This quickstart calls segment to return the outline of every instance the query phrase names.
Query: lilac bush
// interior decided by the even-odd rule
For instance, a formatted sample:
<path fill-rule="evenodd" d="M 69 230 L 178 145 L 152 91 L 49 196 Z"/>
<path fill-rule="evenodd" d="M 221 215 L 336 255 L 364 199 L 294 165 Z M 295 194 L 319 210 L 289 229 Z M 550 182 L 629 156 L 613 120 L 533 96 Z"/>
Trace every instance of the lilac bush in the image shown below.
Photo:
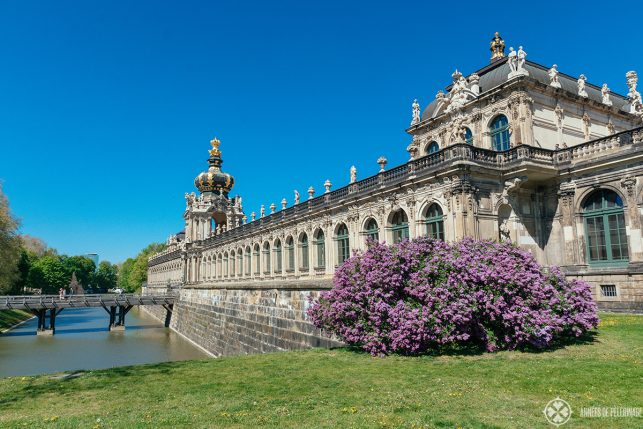
<path fill-rule="evenodd" d="M 546 274 L 531 254 L 508 243 L 467 239 L 452 244 L 425 237 L 392 245 L 372 243 L 368 250 L 349 259 L 336 271 L 333 288 L 320 294 L 308 311 L 313 323 L 330 335 L 335 335 L 348 344 L 360 347 L 374 355 L 393 353 L 414 354 L 455 346 L 480 346 L 489 351 L 527 347 L 546 348 L 561 339 L 579 336 L 598 325 L 597 311 L 588 283 L 576 280 L 568 281 L 558 268 L 552 268 Z"/>

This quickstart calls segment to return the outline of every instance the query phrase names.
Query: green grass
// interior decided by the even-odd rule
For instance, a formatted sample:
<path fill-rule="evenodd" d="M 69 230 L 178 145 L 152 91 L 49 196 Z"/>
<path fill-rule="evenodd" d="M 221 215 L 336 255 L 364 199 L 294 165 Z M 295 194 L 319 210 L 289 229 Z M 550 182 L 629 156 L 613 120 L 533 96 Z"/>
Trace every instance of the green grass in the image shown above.
<path fill-rule="evenodd" d="M 30 319 L 33 315 L 33 314 L 20 310 L 0 310 L 0 333 L 4 332 L 15 325 L 23 321 Z"/>
<path fill-rule="evenodd" d="M 563 428 L 623 428 L 643 426 L 643 418 L 579 418 L 580 408 L 592 406 L 643 407 L 643 316 L 603 315 L 598 332 L 587 341 L 541 353 L 511 352 L 412 358 L 398 356 L 379 358 L 343 349 L 293 352 L 126 367 L 80 373 L 77 378 L 56 379 L 51 376 L 17 377 L 0 380 L 0 428 L 188 428 L 245 427 L 294 428 L 320 427 L 334 428 L 555 428 L 545 422 L 542 411 L 546 403 L 557 396 L 569 401 L 575 414 Z"/>

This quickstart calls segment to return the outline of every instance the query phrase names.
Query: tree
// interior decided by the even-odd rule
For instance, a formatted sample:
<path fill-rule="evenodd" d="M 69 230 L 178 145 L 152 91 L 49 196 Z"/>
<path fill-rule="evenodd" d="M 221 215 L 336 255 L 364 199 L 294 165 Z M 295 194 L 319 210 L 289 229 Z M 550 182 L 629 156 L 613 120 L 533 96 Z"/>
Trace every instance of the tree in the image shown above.
<path fill-rule="evenodd" d="M 42 239 L 28 235 L 21 235 L 20 237 L 22 249 L 26 250 L 34 254 L 38 257 L 43 257 L 46 253 L 51 252 L 56 253 L 55 249 L 49 249 L 46 243 Z"/>
<path fill-rule="evenodd" d="M 94 262 L 89 258 L 82 256 L 71 256 L 61 255 L 61 261 L 65 268 L 67 273 L 67 282 L 71 277 L 73 272 L 75 272 L 79 283 L 85 288 L 91 287 L 96 269 Z"/>
<path fill-rule="evenodd" d="M 15 287 L 15 282 L 19 279 L 18 264 L 20 257 L 20 240 L 17 234 L 17 229 L 20 224 L 10 211 L 8 200 L 0 187 L 0 294 L 6 294 Z"/>
<path fill-rule="evenodd" d="M 165 244 L 157 243 L 152 243 L 145 248 L 134 258 L 128 258 L 122 265 L 119 271 L 118 286 L 129 292 L 133 292 L 140 288 L 147 279 L 148 257 L 165 249 Z"/>
<path fill-rule="evenodd" d="M 105 292 L 116 287 L 118 279 L 118 267 L 115 265 L 107 261 L 101 261 L 97 270 L 94 276 L 94 280 L 93 284 L 98 292 Z"/>
<path fill-rule="evenodd" d="M 32 288 L 37 288 L 41 289 L 43 294 L 57 294 L 60 288 L 67 288 L 72 274 L 68 272 L 67 268 L 58 255 L 45 255 L 34 262 L 29 270 L 27 282 L 28 286 Z"/>

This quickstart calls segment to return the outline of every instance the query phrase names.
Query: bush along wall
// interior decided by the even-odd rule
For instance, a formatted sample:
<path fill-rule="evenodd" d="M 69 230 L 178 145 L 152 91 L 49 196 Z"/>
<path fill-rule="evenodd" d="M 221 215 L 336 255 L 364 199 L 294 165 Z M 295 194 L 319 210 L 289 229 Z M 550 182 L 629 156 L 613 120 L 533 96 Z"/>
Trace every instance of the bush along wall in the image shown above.
<path fill-rule="evenodd" d="M 349 345 L 357 346 L 374 355 L 394 353 L 413 355 L 455 347 L 479 347 L 491 351 L 529 347 L 543 349 L 561 340 L 580 336 L 598 325 L 597 309 L 588 284 L 577 280 L 568 281 L 556 266 L 547 272 L 537 263 L 531 254 L 508 243 L 467 239 L 453 243 L 427 238 L 421 238 L 393 245 L 371 242 L 368 250 L 350 258 L 336 271 L 333 288 L 322 293 L 309 309 L 308 314 L 315 325 L 330 335 L 335 335 Z"/>

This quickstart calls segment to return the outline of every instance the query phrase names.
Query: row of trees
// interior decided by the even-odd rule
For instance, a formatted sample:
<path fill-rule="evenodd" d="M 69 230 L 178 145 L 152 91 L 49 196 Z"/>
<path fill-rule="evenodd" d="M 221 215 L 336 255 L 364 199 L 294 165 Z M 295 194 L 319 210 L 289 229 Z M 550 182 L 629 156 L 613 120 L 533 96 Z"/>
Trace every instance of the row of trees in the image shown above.
<path fill-rule="evenodd" d="M 152 244 L 145 248 L 134 258 L 127 259 L 120 267 L 107 261 L 101 261 L 97 268 L 91 259 L 81 256 L 59 255 L 55 249 L 48 248 L 44 242 L 37 238 L 18 234 L 19 221 L 10 213 L 8 200 L 0 187 L 0 294 L 21 294 L 39 290 L 44 294 L 56 294 L 60 288 L 68 289 L 73 272 L 85 291 L 96 292 L 105 292 L 118 286 L 129 292 L 136 291 L 147 278 L 147 257 L 163 249 L 163 244 Z"/>

